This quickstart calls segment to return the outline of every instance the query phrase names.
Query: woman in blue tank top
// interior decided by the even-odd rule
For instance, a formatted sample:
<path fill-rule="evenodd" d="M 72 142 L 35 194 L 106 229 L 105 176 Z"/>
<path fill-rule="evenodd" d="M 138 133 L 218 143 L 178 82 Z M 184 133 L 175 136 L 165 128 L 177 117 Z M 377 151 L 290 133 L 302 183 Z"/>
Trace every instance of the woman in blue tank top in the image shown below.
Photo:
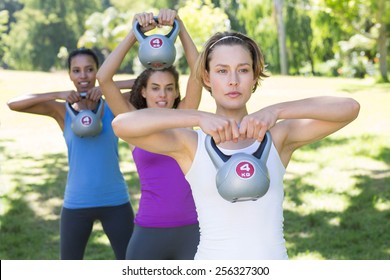
<path fill-rule="evenodd" d="M 130 203 L 127 185 L 119 167 L 118 144 L 118 138 L 114 135 L 111 124 L 114 116 L 110 109 L 101 97 L 101 89 L 95 86 L 98 61 L 96 54 L 91 49 L 82 48 L 74 50 L 69 56 L 68 61 L 69 75 L 76 89 L 65 91 L 36 94 L 28 94 L 12 99 L 7 103 L 11 110 L 49 116 L 55 119 L 63 132 L 68 150 L 68 159 L 69 169 L 65 191 L 64 205 L 61 212 L 60 233 L 60 259 L 83 259 L 85 249 L 93 228 L 94 221 L 99 220 L 110 242 L 117 259 L 124 259 L 127 245 L 133 231 L 133 224 L 134 214 Z M 72 126 L 78 124 L 75 119 L 83 109 L 92 112 L 98 109 L 95 121 L 101 119 L 102 127 L 94 132 L 94 136 L 88 132 L 88 136 L 81 137 L 82 129 L 73 131 Z M 117 82 L 120 88 L 131 88 L 133 80 Z M 86 114 L 86 120 L 91 121 Z M 90 118 L 95 116 L 90 114 Z"/>
<path fill-rule="evenodd" d="M 139 176 L 141 188 L 141 194 L 138 211 L 136 215 L 134 232 L 127 249 L 126 258 L 142 260 L 193 259 L 199 242 L 199 230 L 196 210 L 190 187 L 176 161 L 170 157 L 149 152 L 134 146 L 130 145 Z M 130 95 L 130 100 L 126 100 L 121 93 L 119 87 L 113 82 L 113 77 L 128 52 L 136 41 L 133 29 L 104 62 L 97 75 L 100 86 L 106 99 L 115 115 L 126 112 L 147 108 L 168 108 L 195 109 L 199 106 L 201 95 L 201 85 L 190 75 L 186 96 L 181 101 L 179 87 L 179 75 L 173 66 L 160 70 L 145 69 L 136 79 Z M 179 34 L 191 72 L 194 68 L 198 52 L 183 23 L 174 10 L 162 9 L 158 16 L 158 24 L 154 21 L 152 12 L 136 14 L 134 18 L 141 26 L 144 33 L 160 25 L 172 25 L 175 19 L 179 22 L 180 29 Z"/>

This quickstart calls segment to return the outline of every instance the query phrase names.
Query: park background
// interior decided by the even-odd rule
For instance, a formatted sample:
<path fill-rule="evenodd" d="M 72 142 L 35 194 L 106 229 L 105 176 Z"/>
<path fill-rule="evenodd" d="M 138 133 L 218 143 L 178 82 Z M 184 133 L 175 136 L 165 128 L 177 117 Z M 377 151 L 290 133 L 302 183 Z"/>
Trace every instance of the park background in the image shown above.
<path fill-rule="evenodd" d="M 130 29 L 132 17 L 136 12 L 149 11 L 157 12 L 160 7 L 176 8 L 199 49 L 211 34 L 217 31 L 233 29 L 247 34 L 256 40 L 263 50 L 270 75 L 254 93 L 249 105 L 249 112 L 274 103 L 320 95 L 349 96 L 361 103 L 361 114 L 352 124 L 327 138 L 297 151 L 288 167 L 285 182 L 285 237 L 290 259 L 390 259 L 390 86 L 388 77 L 389 63 L 388 49 L 390 29 L 390 8 L 387 0 L 340 0 L 273 0 L 167 1 L 87 0 L 1 0 L 0 5 L 0 232 L 0 259 L 59 259 L 59 218 L 67 172 L 66 146 L 57 124 L 51 118 L 13 112 L 6 106 L 7 100 L 19 94 L 60 90 L 73 88 L 65 68 L 68 51 L 80 46 L 92 47 L 98 53 L 101 61 L 109 54 Z M 135 212 L 137 211 L 139 195 L 139 182 L 131 154 L 126 144 L 120 140 L 121 167 L 127 181 Z M 98 222 L 85 254 L 85 259 L 114 259 L 113 253 Z M 133 78 L 141 69 L 135 48 L 128 55 L 116 79 Z M 183 60 L 181 47 L 177 40 L 177 66 L 182 74 L 181 87 L 184 93 L 188 70 Z M 208 92 L 204 91 L 200 110 L 214 111 L 214 103 Z"/>

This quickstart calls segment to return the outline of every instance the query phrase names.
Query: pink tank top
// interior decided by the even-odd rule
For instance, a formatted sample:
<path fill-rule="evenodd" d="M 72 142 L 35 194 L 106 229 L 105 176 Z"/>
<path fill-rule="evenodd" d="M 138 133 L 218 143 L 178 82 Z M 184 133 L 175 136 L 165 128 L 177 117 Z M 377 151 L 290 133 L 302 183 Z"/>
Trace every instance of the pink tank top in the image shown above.
<path fill-rule="evenodd" d="M 133 151 L 133 157 L 139 176 L 141 188 L 141 196 L 139 204 L 139 208 L 135 218 L 135 223 L 140 226 L 147 227 L 157 227 L 161 228 L 183 226 L 197 223 L 197 214 L 190 186 L 176 161 L 172 158 L 164 155 L 154 154 L 136 147 Z"/>

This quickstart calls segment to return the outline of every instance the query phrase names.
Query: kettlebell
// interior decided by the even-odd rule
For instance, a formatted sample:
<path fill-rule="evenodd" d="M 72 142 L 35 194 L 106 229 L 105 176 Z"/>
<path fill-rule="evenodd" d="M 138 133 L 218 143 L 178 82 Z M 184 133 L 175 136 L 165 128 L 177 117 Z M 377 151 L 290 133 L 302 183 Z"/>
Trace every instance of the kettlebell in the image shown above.
<path fill-rule="evenodd" d="M 272 142 L 271 133 L 267 131 L 264 138 L 259 147 L 252 155 L 240 152 L 229 156 L 219 150 L 211 136 L 207 134 L 205 142 L 206 149 L 213 163 L 217 169 L 216 180 L 217 189 L 220 195 L 226 200 L 231 202 L 254 201 L 265 195 L 269 188 L 270 182 L 268 170 L 266 164 L 269 154 Z"/>
<path fill-rule="evenodd" d="M 164 35 L 159 34 L 155 34 L 147 36 L 141 31 L 141 27 L 137 20 L 134 22 L 133 27 L 134 32 L 137 39 L 140 44 L 138 52 L 138 56 L 140 61 L 144 67 L 153 69 L 158 70 L 169 67 L 174 63 L 176 55 L 176 49 L 174 43 L 176 39 L 179 32 L 179 25 L 177 20 L 175 19 L 171 30 L 168 34 Z M 154 21 L 158 22 L 158 18 L 154 17 Z"/>
<path fill-rule="evenodd" d="M 71 117 L 72 121 L 71 128 L 76 135 L 80 137 L 92 137 L 98 135 L 102 129 L 101 112 L 103 108 L 103 104 L 104 102 L 102 98 L 101 98 L 98 103 L 97 109 L 93 111 L 91 110 L 82 110 L 79 112 L 74 109 L 69 102 L 66 102 L 66 107 L 67 111 Z M 83 97 L 83 92 L 79 95 Z"/>

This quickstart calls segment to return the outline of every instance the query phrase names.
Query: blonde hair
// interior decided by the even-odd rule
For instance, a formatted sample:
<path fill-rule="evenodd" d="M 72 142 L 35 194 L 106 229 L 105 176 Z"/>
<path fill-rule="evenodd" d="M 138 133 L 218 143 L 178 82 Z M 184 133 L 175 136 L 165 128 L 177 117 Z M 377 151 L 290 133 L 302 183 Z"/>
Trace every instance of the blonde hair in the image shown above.
<path fill-rule="evenodd" d="M 260 48 L 255 41 L 243 34 L 238 32 L 218 32 L 209 39 L 204 46 L 203 50 L 200 54 L 197 61 L 196 68 L 196 77 L 202 84 L 205 89 L 211 92 L 211 88 L 204 83 L 204 77 L 209 70 L 209 63 L 211 59 L 212 53 L 216 46 L 225 45 L 239 45 L 247 49 L 250 53 L 252 58 L 253 64 L 253 68 L 254 78 L 256 81 L 251 91 L 254 92 L 262 79 L 269 76 L 265 73 L 265 67 L 264 58 Z"/>

